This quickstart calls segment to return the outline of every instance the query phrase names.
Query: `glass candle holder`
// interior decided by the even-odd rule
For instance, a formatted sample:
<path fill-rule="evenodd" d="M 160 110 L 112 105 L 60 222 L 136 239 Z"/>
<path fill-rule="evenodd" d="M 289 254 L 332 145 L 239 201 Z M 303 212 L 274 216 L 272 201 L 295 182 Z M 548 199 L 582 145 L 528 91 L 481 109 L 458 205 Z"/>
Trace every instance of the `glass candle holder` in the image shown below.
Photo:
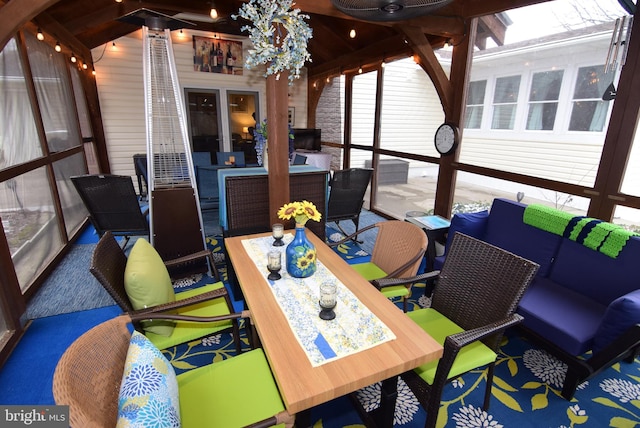
<path fill-rule="evenodd" d="M 319 305 L 321 308 L 319 315 L 320 318 L 324 320 L 330 320 L 334 319 L 336 315 L 333 310 L 337 303 L 337 287 L 335 283 L 329 282 L 325 282 L 320 285 L 319 290 Z"/>
<path fill-rule="evenodd" d="M 281 279 L 281 275 L 278 273 L 281 269 L 281 251 L 270 251 L 267 255 L 267 268 L 270 273 L 267 278 L 268 279 L 273 281 Z"/>
<path fill-rule="evenodd" d="M 284 232 L 284 228 L 283 224 L 277 223 L 272 225 L 272 235 L 275 240 L 273 244 L 273 246 L 282 246 L 284 245 L 283 238 Z"/>

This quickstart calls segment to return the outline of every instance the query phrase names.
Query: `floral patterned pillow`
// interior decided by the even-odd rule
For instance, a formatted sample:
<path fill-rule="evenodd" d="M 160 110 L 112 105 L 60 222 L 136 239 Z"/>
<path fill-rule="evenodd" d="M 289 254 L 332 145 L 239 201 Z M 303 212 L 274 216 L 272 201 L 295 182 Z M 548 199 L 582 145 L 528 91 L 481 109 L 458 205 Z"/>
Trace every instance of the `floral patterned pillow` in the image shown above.
<path fill-rule="evenodd" d="M 120 389 L 118 419 L 117 427 L 145 426 L 164 427 L 180 427 L 180 421 L 178 387 L 174 369 L 169 362 L 155 346 L 141 333 L 134 331 L 131 338 Z"/>

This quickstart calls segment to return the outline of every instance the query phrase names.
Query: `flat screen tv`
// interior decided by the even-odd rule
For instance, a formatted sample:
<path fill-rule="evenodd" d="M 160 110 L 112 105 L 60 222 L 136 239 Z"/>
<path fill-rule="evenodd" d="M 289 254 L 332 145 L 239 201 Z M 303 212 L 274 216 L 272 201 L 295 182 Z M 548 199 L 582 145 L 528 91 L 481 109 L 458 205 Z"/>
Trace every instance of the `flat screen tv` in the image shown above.
<path fill-rule="evenodd" d="M 321 129 L 313 129 L 293 128 L 294 142 L 294 149 L 296 150 L 321 151 Z"/>

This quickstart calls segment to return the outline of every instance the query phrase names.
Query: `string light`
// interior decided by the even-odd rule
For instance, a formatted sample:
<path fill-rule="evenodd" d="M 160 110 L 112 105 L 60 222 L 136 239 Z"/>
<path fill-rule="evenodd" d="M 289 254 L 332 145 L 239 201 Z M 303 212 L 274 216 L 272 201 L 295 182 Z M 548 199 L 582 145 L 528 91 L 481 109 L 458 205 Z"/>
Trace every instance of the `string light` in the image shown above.
<path fill-rule="evenodd" d="M 38 40 L 43 41 L 45 37 L 40 28 L 37 29 L 37 34 L 36 36 Z"/>
<path fill-rule="evenodd" d="M 211 3 L 210 17 L 215 20 L 216 19 L 218 18 L 218 13 L 216 9 L 215 4 L 216 3 L 212 2 Z"/>
<path fill-rule="evenodd" d="M 55 49 L 56 52 L 61 52 L 62 48 L 61 50 L 61 46 L 59 42 L 60 41 L 57 41 L 54 49 Z"/>
<path fill-rule="evenodd" d="M 76 58 L 74 53 L 72 51 L 71 57 L 70 59 L 72 63 L 76 63 L 77 62 L 77 58 Z"/>
<path fill-rule="evenodd" d="M 361 65 L 358 70 L 358 73 L 361 74 L 363 73 L 363 70 Z"/>
<path fill-rule="evenodd" d="M 82 67 L 84 70 L 88 69 L 88 65 L 84 62 L 82 63 Z"/>
<path fill-rule="evenodd" d="M 356 36 L 356 31 L 355 29 L 351 29 L 349 33 L 349 37 L 352 39 L 354 39 Z"/>

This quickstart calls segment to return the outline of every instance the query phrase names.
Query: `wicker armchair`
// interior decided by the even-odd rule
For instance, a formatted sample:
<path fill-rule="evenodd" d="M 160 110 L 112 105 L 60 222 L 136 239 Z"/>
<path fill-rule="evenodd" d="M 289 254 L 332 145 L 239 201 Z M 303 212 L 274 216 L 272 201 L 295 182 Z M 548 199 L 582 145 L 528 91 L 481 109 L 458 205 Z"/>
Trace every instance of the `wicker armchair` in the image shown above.
<path fill-rule="evenodd" d="M 405 381 L 427 411 L 426 427 L 436 427 L 442 392 L 447 382 L 473 369 L 488 366 L 488 371 L 483 409 L 487 410 L 489 406 L 495 361 L 502 336 L 506 329 L 521 322 L 522 317 L 515 313 L 518 303 L 538 270 L 537 264 L 482 241 L 456 232 L 442 270 L 420 275 L 422 279 L 438 276 L 431 307 L 413 311 L 407 314 L 444 347 L 443 357 L 439 360 L 419 367 L 402 375 Z"/>
<path fill-rule="evenodd" d="M 340 231 L 346 235 L 339 222 L 343 220 L 351 220 L 355 227 L 356 232 L 353 239 L 357 241 L 357 235 L 359 224 L 359 218 L 364 202 L 364 196 L 371 180 L 373 169 L 369 168 L 352 168 L 350 169 L 334 171 L 330 183 L 330 192 L 328 201 L 327 216 L 327 222 L 334 222 Z"/>
<path fill-rule="evenodd" d="M 411 287 L 413 283 L 418 282 L 415 278 L 427 248 L 428 241 L 425 233 L 418 227 L 408 222 L 396 220 L 381 222 L 367 226 L 337 242 L 333 242 L 327 245 L 334 247 L 353 239 L 358 235 L 373 229 L 378 230 L 370 262 L 352 264 L 352 267 L 377 288 L 388 298 L 401 297 L 403 301 L 403 310 L 407 312 L 407 299 L 411 294 Z"/>
<path fill-rule="evenodd" d="M 82 335 L 66 350 L 57 365 L 53 379 L 53 393 L 56 405 L 69 405 L 71 427 L 115 427 L 118 416 L 119 393 L 131 337 L 127 323 L 143 319 L 167 319 L 204 322 L 220 321 L 250 316 L 247 311 L 214 318 L 189 317 L 159 313 L 142 313 L 135 316 L 123 315 L 100 324 Z M 181 422 L 183 427 L 222 426 L 219 420 L 224 419 L 226 426 L 251 424 L 256 427 L 264 427 L 284 423 L 289 427 L 293 424 L 293 417 L 286 412 L 264 354 L 260 348 L 216 363 L 191 370 L 176 376 L 179 397 Z M 253 383 L 250 387 L 230 388 L 227 382 L 215 382 L 215 370 L 241 373 Z M 226 397 L 224 406 L 212 398 L 218 390 Z M 250 405 L 258 402 L 263 403 L 259 406 Z M 210 415 L 216 420 L 209 420 Z"/>
<path fill-rule="evenodd" d="M 127 294 L 124 281 L 127 258 L 124 252 L 110 232 L 106 232 L 96 246 L 91 260 L 90 271 L 125 313 L 136 314 L 136 312 Z M 168 311 L 173 310 L 183 311 L 198 310 L 197 315 L 215 316 L 228 314 L 235 311 L 225 285 L 219 279 L 218 271 L 215 270 L 216 283 L 178 293 L 174 302 L 156 306 L 152 309 Z M 161 350 L 162 349 L 229 329 L 233 329 L 236 349 L 239 353 L 241 345 L 237 333 L 239 328 L 237 319 L 228 322 L 199 326 L 195 326 L 191 323 L 184 325 L 177 322 L 170 337 L 158 335 L 146 334 Z M 134 325 L 138 331 L 144 332 L 141 322 L 135 321 Z M 169 266 L 174 261 L 168 261 Z"/>

